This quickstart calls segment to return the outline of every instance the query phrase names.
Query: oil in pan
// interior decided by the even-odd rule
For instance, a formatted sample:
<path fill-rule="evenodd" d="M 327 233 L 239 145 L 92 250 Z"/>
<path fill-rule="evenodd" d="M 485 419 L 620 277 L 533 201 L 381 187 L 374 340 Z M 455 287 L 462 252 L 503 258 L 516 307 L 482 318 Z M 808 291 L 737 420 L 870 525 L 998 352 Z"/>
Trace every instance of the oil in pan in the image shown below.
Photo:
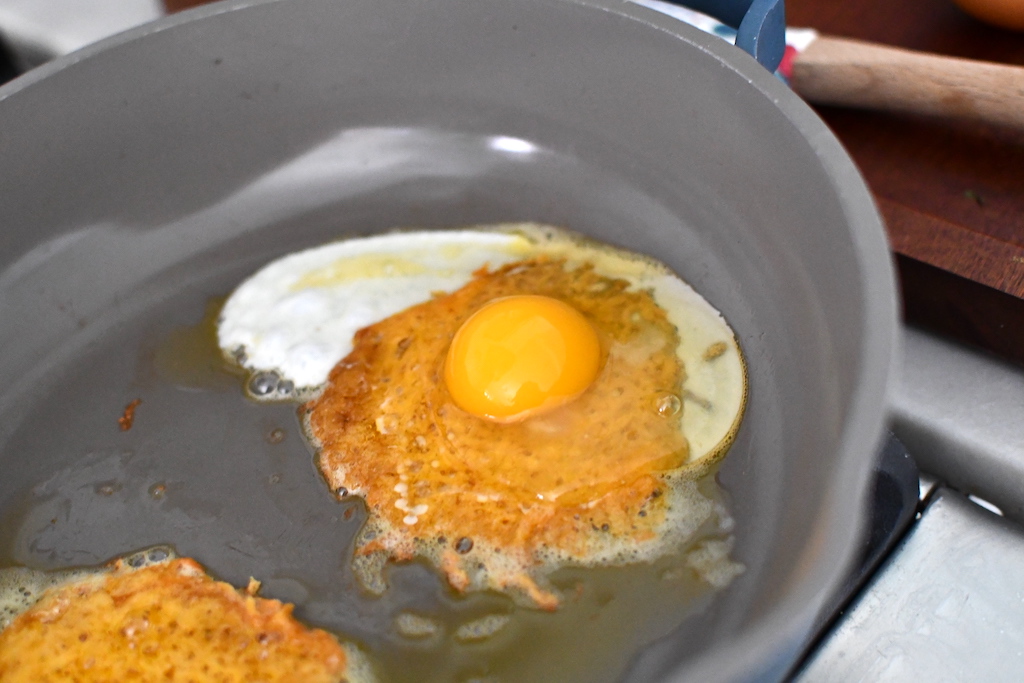
<path fill-rule="evenodd" d="M 682 553 L 635 566 L 559 570 L 550 578 L 564 600 L 552 613 L 521 605 L 493 592 L 455 593 L 423 562 L 388 567 L 388 590 L 379 596 L 368 592 L 351 572 L 352 544 L 367 515 L 361 500 L 352 496 L 339 500 L 327 490 L 302 433 L 295 403 L 260 404 L 244 397 L 244 378 L 222 361 L 214 334 L 221 298 L 231 286 L 215 282 L 180 291 L 86 349 L 69 363 L 59 388 L 37 401 L 8 442 L 7 449 L 24 454 L 25 466 L 14 473 L 20 494 L 4 508 L 0 531 L 0 564 L 57 570 L 93 566 L 145 547 L 168 543 L 179 555 L 197 559 L 216 577 L 244 587 L 252 575 L 262 582 L 260 595 L 296 604 L 297 618 L 360 645 L 382 681 L 614 681 L 641 647 L 673 630 L 707 604 L 713 589 Z M 714 500 L 722 496 L 710 478 L 700 486 Z M 697 536 L 719 538 L 723 531 L 712 523 Z"/>

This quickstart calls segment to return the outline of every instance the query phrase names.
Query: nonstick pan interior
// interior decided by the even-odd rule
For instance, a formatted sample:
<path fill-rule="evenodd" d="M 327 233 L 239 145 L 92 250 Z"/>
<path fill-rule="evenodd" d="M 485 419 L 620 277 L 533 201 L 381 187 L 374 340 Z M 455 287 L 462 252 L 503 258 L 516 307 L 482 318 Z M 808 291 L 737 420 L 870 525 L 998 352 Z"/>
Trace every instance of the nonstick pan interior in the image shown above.
<path fill-rule="evenodd" d="M 169 543 L 236 585 L 260 575 L 267 594 L 300 603 L 299 615 L 369 640 L 397 610 L 447 601 L 452 610 L 484 610 L 494 596 L 453 600 L 422 567 L 405 568 L 393 576 L 398 589 L 373 604 L 359 598 L 347 571 L 346 546 L 363 517 L 358 501 L 338 503 L 324 492 L 292 407 L 256 405 L 242 398 L 239 378 L 206 371 L 198 339 L 204 313 L 254 269 L 278 255 L 338 238 L 401 227 L 442 227 L 529 220 L 561 225 L 666 261 L 728 317 L 748 357 L 751 387 L 747 417 L 719 476 L 737 523 L 735 553 L 748 570 L 708 607 L 633 663 L 618 659 L 602 670 L 610 678 L 692 674 L 727 680 L 778 671 L 846 562 L 857 530 L 859 507 L 880 428 L 895 328 L 894 284 L 880 224 L 862 181 L 837 143 L 812 113 L 746 55 L 648 10 L 603 1 L 531 0 L 523 2 L 282 0 L 221 4 L 160 22 L 34 72 L 0 90 L 0 203 L 0 347 L 0 560 L 45 567 L 95 563 L 154 543 Z M 140 398 L 132 430 L 122 432 L 117 419 L 134 398 Z M 187 368 L 166 359 L 193 353 Z"/>

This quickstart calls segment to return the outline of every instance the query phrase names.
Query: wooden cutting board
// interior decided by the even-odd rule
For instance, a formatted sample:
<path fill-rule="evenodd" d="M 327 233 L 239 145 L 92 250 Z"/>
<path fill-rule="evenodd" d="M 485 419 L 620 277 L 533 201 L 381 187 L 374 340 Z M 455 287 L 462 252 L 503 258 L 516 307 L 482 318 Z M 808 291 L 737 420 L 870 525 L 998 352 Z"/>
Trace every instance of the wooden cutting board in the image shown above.
<path fill-rule="evenodd" d="M 914 116 L 817 106 L 818 113 L 835 132 L 859 166 L 873 192 L 887 227 L 901 277 L 906 321 L 990 350 L 1017 363 L 1024 364 L 1024 133 L 981 124 L 959 123 Z M 849 0 L 840 3 L 815 0 L 787 0 L 787 22 L 790 26 L 811 27 L 828 34 L 952 56 L 1024 66 L 1024 35 L 988 26 L 966 15 L 949 0 Z"/>

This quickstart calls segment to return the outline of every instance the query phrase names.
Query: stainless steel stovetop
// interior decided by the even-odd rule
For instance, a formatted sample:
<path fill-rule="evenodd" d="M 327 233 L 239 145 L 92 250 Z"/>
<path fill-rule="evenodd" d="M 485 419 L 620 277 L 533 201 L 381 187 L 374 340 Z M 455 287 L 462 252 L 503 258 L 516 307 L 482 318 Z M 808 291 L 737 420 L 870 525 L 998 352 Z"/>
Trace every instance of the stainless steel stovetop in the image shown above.
<path fill-rule="evenodd" d="M 798 681 L 1018 681 L 1024 678 L 1024 505 L 1024 370 L 916 330 L 907 328 L 904 335 L 903 376 L 892 402 L 891 427 L 922 470 L 916 509 L 895 547 L 835 618 L 794 678 Z"/>

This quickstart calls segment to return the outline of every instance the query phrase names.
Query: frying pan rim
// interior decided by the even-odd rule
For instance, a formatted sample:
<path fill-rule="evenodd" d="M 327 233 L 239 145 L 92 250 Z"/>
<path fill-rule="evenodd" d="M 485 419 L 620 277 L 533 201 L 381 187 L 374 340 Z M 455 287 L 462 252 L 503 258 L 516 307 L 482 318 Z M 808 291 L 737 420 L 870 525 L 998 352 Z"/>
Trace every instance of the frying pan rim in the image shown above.
<path fill-rule="evenodd" d="M 709 675 L 734 679 L 757 678 L 779 658 L 779 642 L 795 652 L 829 593 L 826 589 L 836 587 L 856 549 L 854 539 L 864 523 L 859 510 L 867 492 L 873 460 L 863 453 L 874 453 L 875 443 L 869 451 L 858 435 L 875 433 L 879 442 L 897 370 L 899 338 L 896 278 L 882 220 L 861 174 L 837 139 L 810 107 L 742 50 L 662 13 L 627 0 L 543 0 L 554 3 L 566 3 L 615 14 L 667 34 L 708 55 L 738 75 L 770 101 L 806 141 L 833 186 L 848 224 L 857 269 L 863 277 L 862 342 L 860 366 L 838 442 L 838 468 L 823 499 L 837 502 L 815 522 L 815 536 L 850 539 L 829 562 L 814 562 L 800 590 L 793 590 L 773 607 L 771 612 L 725 642 L 720 642 L 674 673 L 672 677 Z M 36 68 L 0 88 L 0 103 L 64 69 L 120 46 L 209 17 L 288 0 L 227 0 L 172 15 L 112 36 Z"/>

